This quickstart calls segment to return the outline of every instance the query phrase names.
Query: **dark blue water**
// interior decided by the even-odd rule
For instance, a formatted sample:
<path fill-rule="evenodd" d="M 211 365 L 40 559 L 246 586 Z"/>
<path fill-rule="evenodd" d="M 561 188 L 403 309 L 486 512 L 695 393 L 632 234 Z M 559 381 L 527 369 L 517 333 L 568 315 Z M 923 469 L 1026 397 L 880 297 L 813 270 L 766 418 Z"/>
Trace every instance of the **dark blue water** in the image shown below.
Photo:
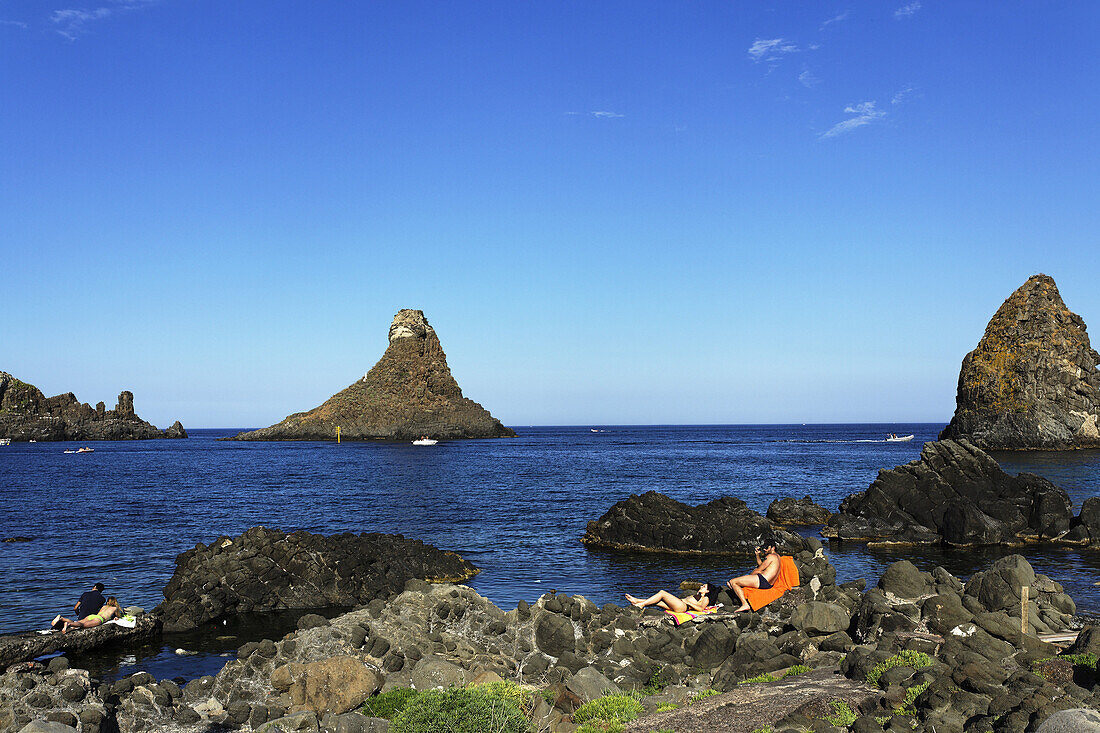
<path fill-rule="evenodd" d="M 178 552 L 257 525 L 325 533 L 373 531 L 402 533 L 460 553 L 483 570 L 470 584 L 504 608 L 554 589 L 583 594 L 598 603 L 621 600 L 622 594 L 676 586 L 683 577 L 726 579 L 739 570 L 731 560 L 674 559 L 587 551 L 579 542 L 587 522 L 627 495 L 654 489 L 691 504 L 734 494 L 762 513 L 774 498 L 807 495 L 833 510 L 844 496 L 867 487 L 880 469 L 916 459 L 924 440 L 934 440 L 941 424 L 692 426 L 521 428 L 517 439 L 441 443 L 432 448 L 390 443 L 237 443 L 214 440 L 237 431 L 197 430 L 185 441 L 100 442 L 92 454 L 64 454 L 67 443 L 14 444 L 0 449 L 0 537 L 31 536 L 32 542 L 0 544 L 0 633 L 42 625 L 57 612 L 70 608 L 81 591 L 100 580 L 125 604 L 156 606 Z M 842 579 L 877 578 L 886 565 L 903 556 L 928 569 L 940 564 L 965 577 L 991 560 L 997 552 L 882 552 L 848 546 L 829 550 Z M 1067 490 L 1077 505 L 1087 496 L 1100 495 L 1100 451 L 1045 454 L 998 454 L 1006 470 L 1040 472 Z M 1037 569 L 1063 582 L 1082 608 L 1100 612 L 1100 558 L 1091 552 L 1027 551 Z M 884 443 L 887 432 L 917 435 L 911 443 Z"/>

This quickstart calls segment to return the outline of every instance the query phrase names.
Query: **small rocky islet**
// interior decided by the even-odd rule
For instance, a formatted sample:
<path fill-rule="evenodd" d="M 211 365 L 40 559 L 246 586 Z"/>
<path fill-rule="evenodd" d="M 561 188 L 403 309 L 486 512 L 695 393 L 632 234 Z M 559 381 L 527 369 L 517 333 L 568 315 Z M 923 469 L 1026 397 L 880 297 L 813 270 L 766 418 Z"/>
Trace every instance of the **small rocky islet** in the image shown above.
<path fill-rule="evenodd" d="M 1100 448 L 1100 370 L 1100 355 L 1091 346 L 1083 319 L 1065 306 L 1054 280 L 1043 273 L 1032 276 L 1005 301 L 993 316 L 976 348 L 964 357 L 958 381 L 956 413 L 940 435 L 941 439 L 965 438 L 984 450 L 1064 450 L 1082 448 Z"/>
<path fill-rule="evenodd" d="M 421 310 L 403 309 L 395 315 L 388 333 L 388 345 L 382 357 L 364 376 L 314 409 L 290 415 L 279 423 L 262 429 L 241 433 L 229 439 L 247 441 L 280 440 L 335 440 L 339 429 L 341 438 L 349 440 L 413 440 L 423 436 L 441 439 L 514 437 L 515 433 L 504 425 L 479 404 L 465 397 L 451 373 L 438 337 Z"/>
<path fill-rule="evenodd" d="M 108 410 L 102 401 L 93 408 L 88 403 L 81 403 L 72 392 L 47 398 L 38 388 L 5 372 L 0 372 L 0 438 L 8 438 L 14 441 L 31 441 L 139 440 L 165 438 L 187 438 L 187 432 L 178 420 L 166 430 L 160 430 L 135 414 L 133 394 L 129 391 L 120 392 L 115 409 Z"/>

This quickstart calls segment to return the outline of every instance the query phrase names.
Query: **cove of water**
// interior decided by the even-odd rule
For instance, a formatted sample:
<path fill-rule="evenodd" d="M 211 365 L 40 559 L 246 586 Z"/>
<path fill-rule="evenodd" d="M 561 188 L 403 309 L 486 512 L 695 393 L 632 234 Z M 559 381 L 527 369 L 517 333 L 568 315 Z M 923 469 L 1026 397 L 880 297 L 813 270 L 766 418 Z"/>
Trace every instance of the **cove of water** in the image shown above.
<path fill-rule="evenodd" d="M 683 578 L 725 580 L 749 567 L 752 558 L 674 558 L 589 551 L 578 542 L 587 523 L 630 494 L 656 490 L 693 505 L 725 495 L 738 496 L 762 514 L 774 498 L 808 495 L 833 510 L 847 494 L 865 489 L 880 470 L 913 460 L 943 425 L 937 424 L 517 427 L 518 439 L 443 442 L 430 448 L 394 443 L 234 443 L 215 440 L 238 430 L 194 430 L 188 440 L 93 443 L 94 454 L 64 454 L 74 443 L 20 443 L 0 448 L 0 537 L 27 536 L 32 541 L 0 544 L 0 633 L 43 627 L 56 613 L 70 611 L 80 593 L 99 580 L 126 605 L 156 606 L 180 551 L 257 525 L 327 534 L 372 531 L 403 534 L 461 554 L 483 571 L 469 584 L 504 609 L 552 590 L 584 595 L 599 604 L 662 588 L 675 589 Z M 871 550 L 861 545 L 826 546 L 841 581 L 866 578 L 873 583 L 889 563 L 905 557 L 928 571 L 939 565 L 964 578 L 1006 552 L 1021 552 L 1042 572 L 1064 584 L 1083 612 L 1100 614 L 1100 552 L 1072 550 Z M 107 678 L 145 668 L 162 678 L 215 672 L 240 643 L 293 629 L 294 613 L 229 622 L 234 625 L 92 659 Z M 1063 453 L 1000 453 L 995 456 L 1007 472 L 1038 472 L 1066 490 L 1078 508 L 1086 497 L 1100 495 L 1100 450 Z M 916 434 L 912 443 L 885 443 L 886 433 Z M 176 647 L 202 651 L 198 655 L 175 656 Z"/>

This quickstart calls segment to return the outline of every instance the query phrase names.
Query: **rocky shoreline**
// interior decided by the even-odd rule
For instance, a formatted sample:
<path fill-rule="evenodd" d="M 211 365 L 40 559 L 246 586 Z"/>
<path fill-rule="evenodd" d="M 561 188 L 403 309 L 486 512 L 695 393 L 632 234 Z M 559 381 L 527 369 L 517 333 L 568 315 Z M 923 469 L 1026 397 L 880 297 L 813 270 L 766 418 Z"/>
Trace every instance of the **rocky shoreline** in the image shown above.
<path fill-rule="evenodd" d="M 835 585 L 836 572 L 816 540 L 806 539 L 796 555 L 804 583 L 758 613 L 736 614 L 724 611 L 675 627 L 664 613 L 608 604 L 598 607 L 582 596 L 553 593 L 505 612 L 467 586 L 411 579 L 389 600 L 379 597 L 331 620 L 306 614 L 286 637 L 245 644 L 217 675 L 188 681 L 158 680 L 143 671 L 107 685 L 58 658 L 46 664 L 21 662 L 0 674 L 0 731 L 163 731 L 185 733 L 216 730 L 407 731 L 415 706 L 435 700 L 428 691 L 443 688 L 451 695 L 497 695 L 513 703 L 528 731 L 687 731 L 707 722 L 706 730 L 843 731 L 1031 731 L 1059 710 L 1100 707 L 1094 655 L 1100 651 L 1100 632 L 1087 627 L 1065 654 L 1036 635 L 1079 627 L 1073 602 L 1056 581 L 1039 574 L 1019 555 L 1003 558 L 964 583 L 940 568 L 928 574 L 903 561 L 893 564 L 871 588 L 864 581 Z M 593 714 L 614 704 L 631 708 L 633 718 L 614 724 Z M 1020 587 L 1032 588 L 1027 635 L 1020 635 Z M 34 726 L 37 719 L 69 728 Z"/>

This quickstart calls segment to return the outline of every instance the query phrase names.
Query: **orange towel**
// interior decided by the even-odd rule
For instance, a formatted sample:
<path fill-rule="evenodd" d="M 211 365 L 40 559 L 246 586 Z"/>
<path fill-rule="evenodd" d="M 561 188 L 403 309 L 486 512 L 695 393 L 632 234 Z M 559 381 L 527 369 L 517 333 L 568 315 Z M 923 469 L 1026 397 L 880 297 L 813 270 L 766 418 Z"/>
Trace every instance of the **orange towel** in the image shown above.
<path fill-rule="evenodd" d="M 744 588 L 745 597 L 751 607 L 755 611 L 760 609 L 782 596 L 788 590 L 801 584 L 797 569 L 791 556 L 781 556 L 779 572 L 772 587 L 768 589 Z"/>

